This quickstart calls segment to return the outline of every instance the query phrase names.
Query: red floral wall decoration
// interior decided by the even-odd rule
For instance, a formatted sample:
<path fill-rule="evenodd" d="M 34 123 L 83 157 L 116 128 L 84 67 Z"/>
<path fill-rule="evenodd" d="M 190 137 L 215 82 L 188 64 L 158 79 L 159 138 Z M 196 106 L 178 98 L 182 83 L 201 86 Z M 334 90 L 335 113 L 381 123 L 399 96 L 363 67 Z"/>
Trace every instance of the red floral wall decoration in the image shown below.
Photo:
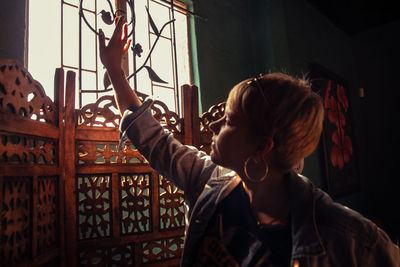
<path fill-rule="evenodd" d="M 326 171 L 326 180 L 327 190 L 330 195 L 334 197 L 338 197 L 350 194 L 358 191 L 360 183 L 356 156 L 354 146 L 354 141 L 351 118 L 351 108 L 349 98 L 347 82 L 336 75 L 323 68 L 322 66 L 315 64 L 311 64 L 309 76 L 313 90 L 319 93 L 322 97 L 325 111 L 325 117 L 323 133 L 321 139 L 324 155 L 324 167 Z"/>

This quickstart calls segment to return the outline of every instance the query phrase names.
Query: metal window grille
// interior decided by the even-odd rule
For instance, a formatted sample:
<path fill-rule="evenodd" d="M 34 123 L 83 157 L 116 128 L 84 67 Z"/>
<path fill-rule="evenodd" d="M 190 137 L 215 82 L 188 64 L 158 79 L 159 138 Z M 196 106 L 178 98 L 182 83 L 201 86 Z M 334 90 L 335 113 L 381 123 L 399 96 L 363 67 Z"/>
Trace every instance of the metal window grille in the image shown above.
<path fill-rule="evenodd" d="M 62 0 L 61 11 L 61 65 L 64 69 L 79 72 L 76 86 L 78 95 L 76 106 L 80 108 L 86 104 L 95 102 L 100 96 L 113 94 L 107 78 L 107 74 L 101 63 L 99 58 L 97 34 L 100 28 L 104 31 L 107 38 L 111 37 L 114 27 L 112 20 L 117 13 L 126 15 L 132 47 L 128 53 L 125 71 L 132 87 L 136 90 L 152 97 L 160 99 L 167 104 L 170 109 L 180 114 L 179 102 L 180 96 L 180 85 L 187 83 L 192 83 L 189 55 L 188 20 L 188 13 L 185 5 L 177 1 L 151 0 L 118 0 L 113 3 L 108 0 Z M 117 8 L 126 4 L 126 9 L 122 12 Z"/>

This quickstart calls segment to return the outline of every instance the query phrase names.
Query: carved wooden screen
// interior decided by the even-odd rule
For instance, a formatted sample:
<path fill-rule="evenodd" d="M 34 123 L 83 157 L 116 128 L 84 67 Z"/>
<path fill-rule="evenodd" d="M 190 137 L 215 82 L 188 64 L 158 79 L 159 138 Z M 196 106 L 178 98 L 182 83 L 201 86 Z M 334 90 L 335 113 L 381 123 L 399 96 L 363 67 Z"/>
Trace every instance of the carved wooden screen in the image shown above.
<path fill-rule="evenodd" d="M 119 118 L 113 97 L 105 96 L 79 110 L 74 110 L 75 96 L 75 72 L 68 72 L 66 80 L 66 100 L 64 106 L 64 70 L 57 70 L 55 78 L 55 104 L 46 96 L 42 87 L 18 62 L 1 60 L 0 65 L 0 201 L 1 213 L 0 234 L 1 238 L 0 265 L 61 266 L 128 266 L 179 266 L 183 245 L 184 216 L 182 192 L 149 167 L 148 163 L 132 144 L 128 143 L 121 153 L 117 152 Z M 180 118 L 159 101 L 155 101 L 152 107 L 154 117 L 182 143 L 194 145 L 208 152 L 212 134 L 208 128 L 209 124 L 223 115 L 224 104 L 216 105 L 199 118 L 198 110 L 197 87 L 185 85 L 182 89 L 184 118 Z"/>
<path fill-rule="evenodd" d="M 213 106 L 209 108 L 209 110 L 201 115 L 200 120 L 200 128 L 195 138 L 198 138 L 199 141 L 196 143 L 200 144 L 195 146 L 199 148 L 204 151 L 208 154 L 210 153 L 211 147 L 212 138 L 212 134 L 209 128 L 209 125 L 213 122 L 223 117 L 224 116 L 225 108 L 225 102 L 214 105 L 213 105 Z"/>
<path fill-rule="evenodd" d="M 126 265 L 144 266 L 174 266 L 179 265 L 183 246 L 184 220 L 183 193 L 151 168 L 146 160 L 131 143 L 127 143 L 124 150 L 118 153 L 118 132 L 119 118 L 113 96 L 105 96 L 79 110 L 74 110 L 74 74 L 69 72 L 67 76 L 66 99 L 66 156 L 66 207 L 67 249 L 69 265 L 128 266 Z M 184 132 L 183 124 L 187 119 L 180 118 L 160 101 L 155 101 L 151 108 L 154 117 L 180 141 L 191 143 L 193 128 L 189 122 Z M 189 92 L 197 92 L 197 87 L 183 86 L 183 93 L 188 101 L 185 105 L 186 114 L 192 114 L 193 102 L 198 102 L 191 99 L 198 96 Z"/>
<path fill-rule="evenodd" d="M 53 103 L 45 94 L 41 85 L 31 77 L 27 70 L 15 61 L 1 59 L 0 64 L 0 202 L 1 213 L 0 234 L 1 239 L 0 256 L 0 266 L 20 265 L 29 266 L 39 266 L 46 262 L 53 266 L 63 261 L 64 239 L 62 230 L 63 224 L 63 206 L 61 201 L 63 200 L 62 154 L 63 126 L 58 126 L 63 117 L 58 111 L 58 104 Z M 55 95 L 58 103 L 63 103 L 63 74 L 61 69 L 56 72 Z"/>

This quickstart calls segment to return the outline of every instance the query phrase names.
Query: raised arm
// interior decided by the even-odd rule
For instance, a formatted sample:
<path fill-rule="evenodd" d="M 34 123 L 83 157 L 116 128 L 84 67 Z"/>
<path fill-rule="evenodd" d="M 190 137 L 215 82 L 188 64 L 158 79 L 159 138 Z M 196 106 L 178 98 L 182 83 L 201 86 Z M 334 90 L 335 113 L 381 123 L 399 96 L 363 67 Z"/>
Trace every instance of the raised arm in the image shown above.
<path fill-rule="evenodd" d="M 100 30 L 99 38 L 100 58 L 103 64 L 106 68 L 114 89 L 115 99 L 121 115 L 123 115 L 126 110 L 132 107 L 136 107 L 142 104 L 135 92 L 132 89 L 129 84 L 121 67 L 122 58 L 128 50 L 131 42 L 128 38 L 127 31 L 127 26 L 123 17 L 118 17 L 116 20 L 116 28 L 107 46 L 105 43 L 105 38 L 104 33 Z"/>
<path fill-rule="evenodd" d="M 173 137 L 173 135 L 164 131 L 159 122 L 154 119 L 148 106 L 142 104 L 135 92 L 132 90 L 125 76 L 121 67 L 122 58 L 129 48 L 130 40 L 127 40 L 127 27 L 122 18 L 119 18 L 116 25 L 113 35 L 107 45 L 105 43 L 105 36 L 101 31 L 99 35 L 100 51 L 101 60 L 107 70 L 113 86 L 117 105 L 122 116 L 120 127 L 121 135 L 123 141 L 127 136 L 140 152 L 149 162 L 152 167 L 170 180 L 181 189 L 185 190 L 185 196 L 188 203 L 194 204 L 196 199 L 216 168 L 216 166 L 205 153 L 196 149 L 196 148 L 183 145 Z M 147 105 L 152 103 L 148 100 Z"/>

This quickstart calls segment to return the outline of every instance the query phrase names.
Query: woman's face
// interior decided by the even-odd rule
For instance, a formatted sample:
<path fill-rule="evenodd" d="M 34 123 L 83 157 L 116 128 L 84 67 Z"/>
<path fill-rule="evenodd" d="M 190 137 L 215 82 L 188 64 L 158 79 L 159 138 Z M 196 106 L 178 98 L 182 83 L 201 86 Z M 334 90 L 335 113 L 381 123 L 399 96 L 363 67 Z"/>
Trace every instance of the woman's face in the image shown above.
<path fill-rule="evenodd" d="M 247 123 L 243 117 L 235 114 L 227 103 L 224 116 L 220 119 L 214 122 L 209 127 L 213 133 L 210 157 L 212 161 L 217 164 L 231 169 L 237 172 L 243 170 L 245 160 L 256 151 L 257 146 L 250 141 Z"/>

